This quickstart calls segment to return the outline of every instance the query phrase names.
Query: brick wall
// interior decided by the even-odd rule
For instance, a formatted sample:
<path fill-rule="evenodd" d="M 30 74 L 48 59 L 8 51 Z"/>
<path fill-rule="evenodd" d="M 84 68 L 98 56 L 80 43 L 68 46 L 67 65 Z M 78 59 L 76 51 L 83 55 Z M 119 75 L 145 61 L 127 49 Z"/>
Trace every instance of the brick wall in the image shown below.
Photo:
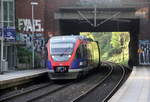
<path fill-rule="evenodd" d="M 16 23 L 17 29 L 19 25 L 18 19 L 23 19 L 25 24 L 26 20 L 30 20 L 30 23 L 32 23 L 31 20 L 32 22 L 31 18 L 32 20 L 32 15 L 31 4 L 30 4 L 32 0 L 16 0 L 15 3 L 16 11 L 15 9 L 16 15 Z M 38 1 L 38 5 L 34 6 L 34 19 L 36 19 L 40 20 L 38 23 L 42 24 L 40 25 L 43 29 L 44 27 L 44 23 L 45 21 L 44 16 L 45 4 L 44 0 L 36 0 L 37 3 Z M 20 32 L 25 33 L 29 33 L 30 35 L 31 31 L 32 30 L 24 30 L 26 31 L 18 29 L 19 31 Z M 42 32 L 42 30 L 40 31 L 35 31 L 38 33 L 44 33 L 44 29 Z M 24 24 L 20 21 L 22 25 Z"/>
<path fill-rule="evenodd" d="M 46 0 L 46 4 L 45 8 L 46 6 L 45 12 L 46 10 L 45 15 L 45 21 L 46 19 L 45 25 L 45 29 L 47 34 L 49 33 L 47 32 L 54 34 L 55 35 L 59 35 L 59 22 L 54 19 L 54 14 L 57 10 L 58 12 L 59 7 L 69 6 L 72 5 L 76 4 L 76 2 L 80 1 L 78 0 Z"/>
<path fill-rule="evenodd" d="M 47 36 L 49 34 L 59 35 L 60 34 L 59 27 L 59 21 L 55 20 L 54 17 L 54 13 L 58 11 L 60 7 L 69 6 L 74 5 L 78 3 L 79 5 L 79 1 L 85 2 L 87 1 L 91 1 L 89 0 L 37 0 L 35 1 L 39 3 L 36 7 L 35 5 L 35 13 L 34 17 L 37 19 L 41 19 L 42 26 L 44 29 L 43 33 Z M 16 18 L 19 19 L 17 18 L 31 19 L 31 7 L 30 2 L 35 0 L 16 0 Z M 148 0 L 119 0 L 117 1 L 130 2 L 138 2 L 136 1 L 140 2 L 146 1 Z M 142 33 L 146 36 L 147 37 L 146 35 L 147 33 L 146 34 Z M 30 31 L 27 33 L 31 33 Z M 145 26 L 147 26 L 146 24 Z M 142 36 L 141 34 L 140 36 Z"/>

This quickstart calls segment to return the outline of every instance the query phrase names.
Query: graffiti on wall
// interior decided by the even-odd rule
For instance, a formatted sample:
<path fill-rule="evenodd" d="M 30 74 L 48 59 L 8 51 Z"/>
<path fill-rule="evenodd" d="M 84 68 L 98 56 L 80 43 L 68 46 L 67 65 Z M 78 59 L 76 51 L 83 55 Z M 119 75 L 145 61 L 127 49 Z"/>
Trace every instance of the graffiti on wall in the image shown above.
<path fill-rule="evenodd" d="M 33 24 L 33 28 L 32 25 L 32 20 L 30 19 L 18 19 L 18 29 L 19 31 L 30 32 L 34 31 L 37 32 L 43 32 L 44 30 L 42 27 L 42 21 L 39 19 L 35 19 Z"/>
<path fill-rule="evenodd" d="M 34 44 L 35 48 L 35 51 L 39 53 L 43 51 L 45 46 L 45 40 L 43 36 L 43 34 L 35 34 Z M 26 46 L 28 49 L 32 49 L 32 35 L 30 34 L 22 34 L 21 32 L 20 36 L 20 40 L 24 42 L 26 45 Z"/>
<path fill-rule="evenodd" d="M 150 40 L 139 40 L 139 47 L 138 51 L 139 55 L 139 64 L 142 65 L 150 65 Z"/>
<path fill-rule="evenodd" d="M 42 20 L 38 19 L 34 19 L 34 20 L 33 24 L 34 23 L 32 26 L 32 21 L 31 19 L 23 18 L 19 18 L 18 21 L 18 29 L 19 33 L 17 35 L 17 40 L 18 40 L 24 43 L 26 48 L 30 50 L 28 51 L 32 51 L 33 48 L 32 43 L 34 43 L 34 50 L 36 54 L 40 60 L 40 64 L 44 67 L 45 65 L 45 56 L 46 52 L 45 47 L 44 29 L 43 27 Z M 31 33 L 34 32 L 34 35 Z M 39 61 L 38 59 L 37 61 L 38 61 Z M 38 64 L 39 62 L 37 62 Z"/>
<path fill-rule="evenodd" d="M 32 27 L 32 21 L 31 19 L 23 18 L 19 18 L 18 21 L 18 28 L 19 32 L 21 32 L 19 35 L 19 40 L 20 40 L 25 43 L 27 48 L 30 49 L 32 49 L 32 31 L 33 31 L 35 32 L 34 37 L 34 41 L 35 51 L 39 53 L 43 51 L 44 50 L 45 42 L 44 37 L 42 33 L 43 33 L 44 29 L 42 26 L 43 26 L 42 24 L 42 20 L 38 19 L 34 19 L 34 23 Z"/>
<path fill-rule="evenodd" d="M 135 16 L 142 18 L 144 18 L 148 20 L 149 12 L 149 8 L 147 7 L 142 8 L 138 9 L 135 13 Z"/>

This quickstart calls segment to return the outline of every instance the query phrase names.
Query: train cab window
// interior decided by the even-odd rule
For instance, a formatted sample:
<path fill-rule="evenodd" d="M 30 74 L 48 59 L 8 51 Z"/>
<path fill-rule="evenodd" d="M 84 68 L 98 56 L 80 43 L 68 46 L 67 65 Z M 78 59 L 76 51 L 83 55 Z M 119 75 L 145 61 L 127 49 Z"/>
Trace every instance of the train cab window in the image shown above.
<path fill-rule="evenodd" d="M 81 46 L 78 48 L 80 48 L 81 58 L 84 58 L 84 52 L 83 45 L 79 45 Z"/>
<path fill-rule="evenodd" d="M 76 52 L 76 57 L 75 55 L 76 59 L 82 58 L 81 57 L 81 55 L 79 47 Z"/>
<path fill-rule="evenodd" d="M 87 56 L 87 52 L 86 45 L 82 45 L 83 51 L 83 56 L 86 60 Z"/>
<path fill-rule="evenodd" d="M 83 53 L 83 49 L 81 45 L 80 45 L 77 50 L 76 53 L 76 59 L 83 58 L 84 57 Z"/>

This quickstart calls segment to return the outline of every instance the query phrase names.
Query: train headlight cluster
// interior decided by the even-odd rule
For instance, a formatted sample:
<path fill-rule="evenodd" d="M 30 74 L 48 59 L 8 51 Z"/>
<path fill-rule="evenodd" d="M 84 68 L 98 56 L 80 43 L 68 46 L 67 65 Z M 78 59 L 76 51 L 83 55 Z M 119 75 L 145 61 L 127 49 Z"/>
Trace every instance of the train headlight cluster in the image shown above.
<path fill-rule="evenodd" d="M 79 65 L 82 66 L 83 66 L 83 62 L 80 62 Z"/>
<path fill-rule="evenodd" d="M 71 56 L 72 55 L 68 55 L 69 59 Z"/>

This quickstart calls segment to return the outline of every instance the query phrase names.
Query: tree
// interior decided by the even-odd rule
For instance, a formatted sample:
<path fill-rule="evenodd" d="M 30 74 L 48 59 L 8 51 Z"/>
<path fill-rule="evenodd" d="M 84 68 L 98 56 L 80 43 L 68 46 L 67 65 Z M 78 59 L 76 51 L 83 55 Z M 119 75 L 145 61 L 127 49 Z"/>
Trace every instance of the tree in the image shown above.
<path fill-rule="evenodd" d="M 85 36 L 88 38 L 90 38 L 94 40 L 95 40 L 94 35 L 93 36 L 92 32 L 81 32 L 80 35 Z"/>
<path fill-rule="evenodd" d="M 112 35 L 111 42 L 110 42 L 113 48 L 120 48 L 121 47 L 120 40 L 120 32 L 112 32 Z"/>

